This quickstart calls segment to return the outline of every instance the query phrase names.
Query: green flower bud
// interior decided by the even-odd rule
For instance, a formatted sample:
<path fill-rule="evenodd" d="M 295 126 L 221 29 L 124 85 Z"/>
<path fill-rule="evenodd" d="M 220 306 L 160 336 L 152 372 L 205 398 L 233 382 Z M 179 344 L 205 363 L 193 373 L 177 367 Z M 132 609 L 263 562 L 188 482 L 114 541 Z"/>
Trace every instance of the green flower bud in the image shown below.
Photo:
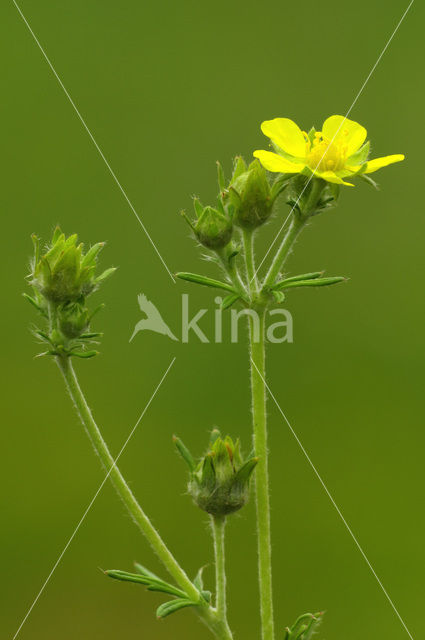
<path fill-rule="evenodd" d="M 33 236 L 35 252 L 31 265 L 31 272 L 28 279 L 33 288 L 33 297 L 25 295 L 47 321 L 47 331 L 37 329 L 33 332 L 48 348 L 45 354 L 60 356 L 77 356 L 86 358 L 96 355 L 96 351 L 86 348 L 103 334 L 90 332 L 90 321 L 94 314 L 102 305 L 90 314 L 86 304 L 86 298 L 100 286 L 101 282 L 114 272 L 114 268 L 107 269 L 100 275 L 96 276 L 97 257 L 105 243 L 97 243 L 84 255 L 82 244 L 77 244 L 77 234 L 66 238 L 58 227 L 54 232 L 51 244 L 47 248 L 43 255 L 40 255 L 40 243 L 37 237 Z"/>
<path fill-rule="evenodd" d="M 104 243 L 95 244 L 84 256 L 82 244 L 77 244 L 78 236 L 75 234 L 66 238 L 59 228 L 55 229 L 51 244 L 43 255 L 39 257 L 39 239 L 34 235 L 35 255 L 30 276 L 30 283 L 37 292 L 50 303 L 59 304 L 76 302 L 90 295 L 98 286 L 100 282 L 114 270 L 96 277 L 95 272 L 98 254 L 103 247 Z"/>
<path fill-rule="evenodd" d="M 327 182 L 319 177 L 309 177 L 299 174 L 294 177 L 290 182 L 286 202 L 294 210 L 294 214 L 302 220 L 305 220 L 326 210 L 333 208 L 337 205 L 340 191 L 340 185 Z"/>
<path fill-rule="evenodd" d="M 245 171 L 241 172 L 242 166 L 240 158 L 236 165 L 234 175 L 230 184 L 228 192 L 229 201 L 233 208 L 233 219 L 235 224 L 241 227 L 249 229 L 253 229 L 265 223 L 270 216 L 273 208 L 274 200 L 266 171 L 258 160 L 254 160 Z"/>
<path fill-rule="evenodd" d="M 190 472 L 190 477 L 188 489 L 196 504 L 205 511 L 214 516 L 225 516 L 242 508 L 248 502 L 250 478 L 259 458 L 251 457 L 245 461 L 241 457 L 239 439 L 235 444 L 229 436 L 222 439 L 218 430 L 213 430 L 209 451 L 197 464 L 188 450 L 178 437 L 174 439 L 178 451 L 188 465 Z"/>
<path fill-rule="evenodd" d="M 199 201 L 195 201 L 195 211 L 198 211 L 200 214 L 198 219 L 194 226 L 194 231 L 197 238 L 202 245 L 210 249 L 216 250 L 223 248 L 230 242 L 233 230 L 232 222 L 229 216 L 223 211 L 207 206 L 200 211 L 197 205 Z"/>

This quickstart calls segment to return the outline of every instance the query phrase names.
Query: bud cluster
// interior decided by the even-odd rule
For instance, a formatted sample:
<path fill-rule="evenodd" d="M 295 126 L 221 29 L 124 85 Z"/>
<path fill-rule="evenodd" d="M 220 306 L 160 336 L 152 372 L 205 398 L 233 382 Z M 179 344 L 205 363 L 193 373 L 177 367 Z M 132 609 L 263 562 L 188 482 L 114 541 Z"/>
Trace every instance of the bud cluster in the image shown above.
<path fill-rule="evenodd" d="M 259 161 L 255 160 L 248 165 L 241 156 L 235 158 L 233 165 L 233 170 L 230 182 L 226 182 L 221 165 L 218 162 L 218 173 L 219 193 L 216 206 L 203 206 L 198 198 L 194 198 L 195 221 L 190 220 L 183 211 L 183 215 L 191 227 L 198 241 L 205 247 L 218 252 L 228 246 L 233 237 L 234 227 L 252 230 L 265 223 L 271 215 L 276 198 L 287 185 L 286 181 L 278 180 L 273 182 Z"/>
<path fill-rule="evenodd" d="M 180 439 L 175 437 L 174 440 L 178 451 L 189 467 L 190 475 L 188 490 L 196 505 L 213 516 L 220 517 L 228 515 L 242 508 L 248 502 L 250 478 L 259 459 L 251 456 L 245 461 L 241 456 L 239 439 L 235 442 L 228 436 L 222 439 L 219 431 L 215 428 L 211 435 L 210 446 L 205 456 L 197 463 Z"/>
<path fill-rule="evenodd" d="M 54 232 L 51 242 L 44 252 L 41 252 L 39 238 L 33 234 L 34 255 L 28 280 L 33 289 L 33 296 L 24 295 L 38 310 L 47 321 L 47 332 L 36 329 L 35 334 L 49 347 L 45 354 L 54 355 L 75 355 L 81 357 L 90 357 L 97 354 L 96 350 L 87 350 L 87 346 L 102 334 L 90 332 L 90 321 L 94 314 L 100 307 L 90 313 L 86 305 L 86 298 L 96 290 L 104 280 L 114 272 L 115 268 L 108 269 L 99 275 L 96 274 L 98 255 L 105 243 L 97 243 L 84 254 L 84 246 L 79 242 L 76 234 L 66 237 L 57 226 Z"/>

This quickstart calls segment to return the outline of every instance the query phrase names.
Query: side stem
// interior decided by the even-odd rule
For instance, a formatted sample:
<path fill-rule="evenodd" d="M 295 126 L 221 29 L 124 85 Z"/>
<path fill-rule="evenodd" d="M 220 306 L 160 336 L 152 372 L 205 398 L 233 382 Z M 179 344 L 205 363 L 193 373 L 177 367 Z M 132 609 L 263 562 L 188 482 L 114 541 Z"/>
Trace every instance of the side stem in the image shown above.
<path fill-rule="evenodd" d="M 304 227 L 309 217 L 315 213 L 321 196 L 326 184 L 322 179 L 312 178 L 310 190 L 308 197 L 302 208 L 302 214 L 297 214 L 293 216 L 289 229 L 284 237 L 278 250 L 273 260 L 262 286 L 266 288 L 274 284 L 299 234 Z"/>
<path fill-rule="evenodd" d="M 254 232 L 250 230 L 242 229 L 242 234 L 244 249 L 245 260 L 246 270 L 248 281 L 248 287 L 251 293 L 256 293 L 258 288 L 257 275 L 256 275 L 254 255 Z"/>
<path fill-rule="evenodd" d="M 56 361 L 65 381 L 66 386 L 76 409 L 96 452 L 107 470 L 114 486 L 128 511 L 158 557 L 178 586 L 186 592 L 191 599 L 200 603 L 197 611 L 201 618 L 219 640 L 232 640 L 232 635 L 226 626 L 216 613 L 206 602 L 204 603 L 197 588 L 192 582 L 166 545 L 133 494 L 117 466 L 108 448 L 94 419 L 80 386 L 69 357 L 57 357 Z"/>
<path fill-rule="evenodd" d="M 289 228 L 283 239 L 281 244 L 273 260 L 269 270 L 264 279 L 263 286 L 264 287 L 272 286 L 275 282 L 299 234 L 305 225 L 306 221 L 298 217 L 293 217 Z"/>
<path fill-rule="evenodd" d="M 216 581 L 216 609 L 218 614 L 222 619 L 226 619 L 227 613 L 226 582 L 225 553 L 225 529 L 226 521 L 225 517 L 216 517 L 212 516 L 212 526 L 214 543 L 215 559 Z"/>

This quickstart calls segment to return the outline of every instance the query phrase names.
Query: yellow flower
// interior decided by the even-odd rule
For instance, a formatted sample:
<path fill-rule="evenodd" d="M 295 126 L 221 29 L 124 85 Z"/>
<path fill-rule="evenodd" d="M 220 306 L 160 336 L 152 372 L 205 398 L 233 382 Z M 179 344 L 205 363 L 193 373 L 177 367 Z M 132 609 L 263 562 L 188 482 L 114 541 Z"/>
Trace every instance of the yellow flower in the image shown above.
<path fill-rule="evenodd" d="M 322 131 L 316 132 L 313 128 L 308 134 L 301 130 L 296 123 L 287 118 L 277 118 L 263 122 L 261 126 L 262 132 L 271 139 L 275 152 L 257 150 L 253 154 L 268 171 L 282 173 L 299 173 L 320 178 L 328 182 L 355 186 L 343 179 L 347 177 L 371 173 L 385 166 L 404 160 L 404 155 L 399 154 L 368 160 L 370 142 L 365 143 L 367 130 L 359 124 L 340 115 L 332 115 L 324 121 Z"/>

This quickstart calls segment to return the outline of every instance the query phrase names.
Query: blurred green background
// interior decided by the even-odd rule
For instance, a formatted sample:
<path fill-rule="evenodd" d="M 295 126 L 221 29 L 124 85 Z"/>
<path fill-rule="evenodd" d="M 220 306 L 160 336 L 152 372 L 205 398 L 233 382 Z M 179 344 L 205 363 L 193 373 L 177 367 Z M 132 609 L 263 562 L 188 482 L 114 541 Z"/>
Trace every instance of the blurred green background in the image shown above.
<path fill-rule="evenodd" d="M 12 637 L 104 476 L 76 418 L 52 360 L 33 358 L 38 351 L 28 329 L 36 314 L 21 298 L 33 231 L 47 239 L 56 222 L 88 243 L 108 240 L 101 264 L 120 268 L 96 298 L 108 304 L 94 325 L 105 332 L 100 358 L 76 363 L 85 391 L 114 453 L 118 451 L 174 355 L 177 361 L 122 458 L 121 467 L 151 517 L 191 575 L 212 559 L 207 522 L 185 494 L 185 470 L 173 450 L 171 436 L 176 431 L 200 454 L 213 423 L 251 445 L 246 334 L 235 344 L 201 344 L 194 336 L 187 346 L 146 332 L 127 342 L 140 315 L 136 297 L 142 291 L 155 302 L 174 331 L 179 329 L 181 292 L 190 292 L 192 307 L 214 307 L 214 293 L 171 281 L 31 37 L 12 2 L 1 7 L 3 65 L 1 207 L 3 217 L 2 348 L 2 416 L 1 637 Z M 375 155 L 405 152 L 407 161 L 376 174 L 382 190 L 378 193 L 364 184 L 345 190 L 339 208 L 320 217 L 306 230 L 289 265 L 292 274 L 319 269 L 351 278 L 347 285 L 327 290 L 293 292 L 287 304 L 294 317 L 294 344 L 272 345 L 268 351 L 268 382 L 414 636 L 421 633 L 425 563 L 423 355 L 424 351 L 423 240 L 425 225 L 422 200 L 424 167 L 421 135 L 425 96 L 418 63 L 423 53 L 424 6 L 416 1 L 350 115 L 367 126 Z M 215 195 L 215 161 L 220 158 L 228 172 L 234 154 L 249 155 L 266 142 L 259 129 L 261 120 L 286 115 L 308 128 L 334 113 L 345 114 L 406 7 L 407 1 L 345 3 L 224 1 L 149 3 L 102 0 L 22 0 L 21 7 L 171 270 L 215 271 L 199 262 L 199 253 L 178 213 L 196 192 L 208 203 Z M 304 611 L 326 609 L 326 639 L 403 638 L 407 635 L 273 403 L 269 402 L 276 621 L 283 639 L 283 628 Z M 157 623 L 153 612 L 163 598 L 137 587 L 106 580 L 97 567 L 130 569 L 134 559 L 163 572 L 110 487 L 106 485 L 20 633 L 21 640 L 143 638 L 158 640 L 208 638 L 208 634 L 189 610 Z M 237 638 L 259 640 L 253 503 L 229 524 L 228 555 L 231 623 Z M 280 223 L 276 221 L 262 232 L 262 255 Z M 212 317 L 201 324 L 208 331 Z M 212 585 L 212 566 L 206 576 Z"/>

